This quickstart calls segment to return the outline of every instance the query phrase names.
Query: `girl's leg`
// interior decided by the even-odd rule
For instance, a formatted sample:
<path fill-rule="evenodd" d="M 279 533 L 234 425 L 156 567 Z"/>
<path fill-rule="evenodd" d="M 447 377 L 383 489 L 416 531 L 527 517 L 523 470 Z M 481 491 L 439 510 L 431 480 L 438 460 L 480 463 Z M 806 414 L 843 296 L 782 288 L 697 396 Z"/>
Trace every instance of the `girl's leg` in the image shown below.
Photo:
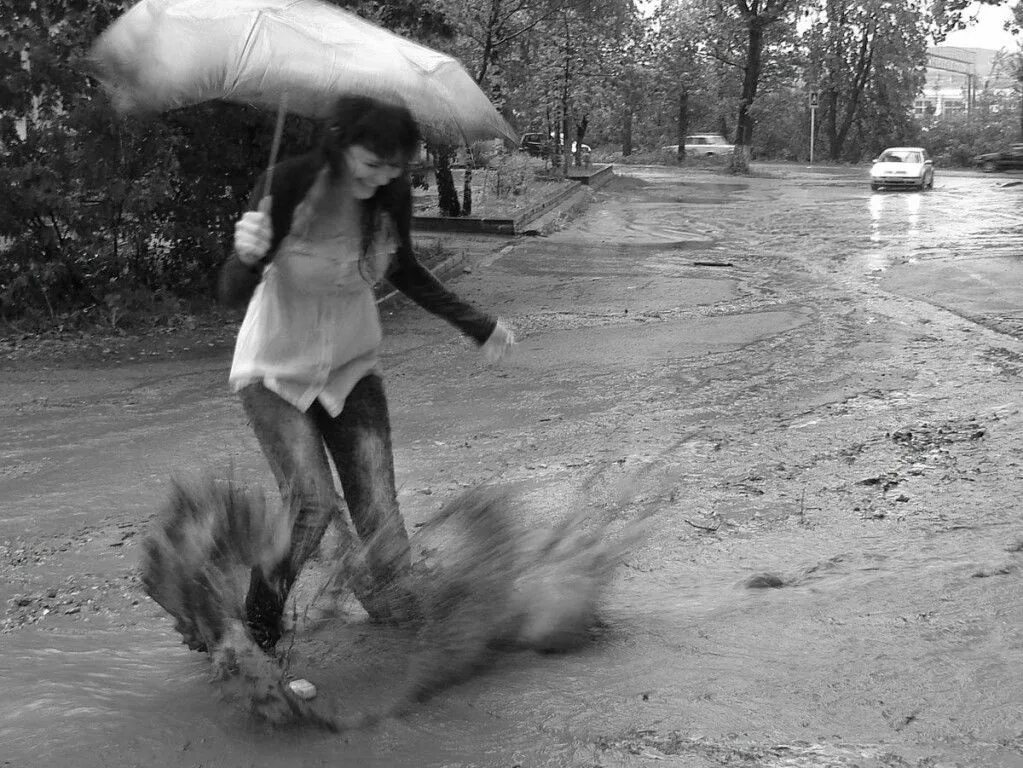
<path fill-rule="evenodd" d="M 398 507 L 394 476 L 389 416 L 382 380 L 379 375 L 370 374 L 359 381 L 348 396 L 341 414 L 332 419 L 317 403 L 310 411 L 317 423 L 336 466 L 352 521 L 367 550 L 367 564 L 381 593 L 402 599 L 400 583 L 410 568 L 409 539 Z M 412 607 L 393 605 L 389 598 L 365 606 L 375 618 L 398 618 Z"/>
<path fill-rule="evenodd" d="M 335 490 L 332 473 L 316 421 L 258 382 L 244 388 L 239 393 L 246 414 L 280 488 L 283 501 L 283 513 L 293 517 L 289 555 L 268 576 L 259 568 L 253 568 L 246 603 L 246 616 L 255 639 L 263 648 L 273 648 L 281 634 L 281 622 L 287 596 L 304 563 L 317 547 L 331 518 L 341 506 Z"/>

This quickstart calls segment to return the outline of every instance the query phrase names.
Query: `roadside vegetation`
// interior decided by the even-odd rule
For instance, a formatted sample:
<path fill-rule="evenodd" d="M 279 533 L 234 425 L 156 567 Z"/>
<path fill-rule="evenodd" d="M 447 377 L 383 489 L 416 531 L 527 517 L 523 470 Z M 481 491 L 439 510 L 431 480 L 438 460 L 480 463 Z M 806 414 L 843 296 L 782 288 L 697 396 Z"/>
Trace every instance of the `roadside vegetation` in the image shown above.
<path fill-rule="evenodd" d="M 699 130 L 719 133 L 737 144 L 733 156 L 715 161 L 722 171 L 747 172 L 750 159 L 805 161 L 809 142 L 809 91 L 818 92 L 817 159 L 834 162 L 862 162 L 886 144 L 909 143 L 926 146 L 941 165 L 964 165 L 976 153 L 1016 139 L 1023 133 L 1023 49 L 1006 52 L 1000 64 L 1020 82 L 1017 94 L 1007 99 L 978 86 L 975 110 L 960 122 L 913 117 L 913 103 L 922 83 L 928 37 L 952 29 L 964 19 L 967 0 L 864 0 L 853 7 L 838 0 L 667 0 L 639 3 L 629 0 L 344 0 L 337 2 L 395 31 L 457 55 L 518 131 L 551 135 L 554 145 L 589 144 L 593 161 L 691 163 L 696 160 L 662 149 Z M 158 115 L 121 118 L 114 114 L 88 72 L 86 54 L 94 38 L 132 3 L 125 0 L 11 0 L 0 5 L 0 191 L 0 334 L 38 329 L 113 328 L 174 322 L 211 303 L 214 275 L 228 245 L 231 229 L 270 153 L 273 116 L 244 106 L 213 102 Z M 497 216 L 549 191 L 579 158 L 558 155 L 553 162 L 526 157 L 513 148 L 430 145 L 438 216 Z M 282 156 L 306 150 L 318 139 L 316 125 L 292 115 L 285 126 Z M 1016 2 L 1016 21 L 1023 23 L 1023 3 Z"/>

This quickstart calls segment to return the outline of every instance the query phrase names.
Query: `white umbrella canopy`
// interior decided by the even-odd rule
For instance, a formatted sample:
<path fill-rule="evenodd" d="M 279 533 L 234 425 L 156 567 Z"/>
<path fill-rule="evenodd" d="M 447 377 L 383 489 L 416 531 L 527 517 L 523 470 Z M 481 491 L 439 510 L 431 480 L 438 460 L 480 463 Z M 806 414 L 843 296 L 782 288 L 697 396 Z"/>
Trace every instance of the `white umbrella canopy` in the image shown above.
<path fill-rule="evenodd" d="M 459 142 L 503 137 L 516 141 L 515 133 L 456 59 L 392 33 L 349 12 L 316 0 L 141 0 L 102 33 L 89 55 L 98 77 L 121 112 L 162 111 L 218 98 L 277 110 L 285 102 L 289 111 L 316 119 L 327 116 L 336 96 L 347 92 L 400 100 L 408 106 L 428 137 Z"/>

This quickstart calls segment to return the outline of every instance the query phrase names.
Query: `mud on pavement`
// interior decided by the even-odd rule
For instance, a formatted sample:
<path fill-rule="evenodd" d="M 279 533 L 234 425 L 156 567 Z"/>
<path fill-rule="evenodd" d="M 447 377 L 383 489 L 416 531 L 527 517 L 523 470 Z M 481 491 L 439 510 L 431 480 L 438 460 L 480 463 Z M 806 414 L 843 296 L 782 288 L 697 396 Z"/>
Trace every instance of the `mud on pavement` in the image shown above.
<path fill-rule="evenodd" d="M 251 483 L 268 483 L 261 457 L 226 386 L 226 349 L 103 366 L 5 366 L 0 570 L 5 600 L 0 737 L 8 765 L 194 765 L 567 766 L 1017 766 L 1023 764 L 1023 648 L 1020 383 L 1023 349 L 1017 324 L 1021 189 L 999 187 L 991 177 L 939 175 L 933 192 L 871 195 L 859 173 L 766 169 L 750 179 L 645 167 L 623 170 L 581 217 L 548 237 L 511 239 L 472 251 L 452 287 L 510 320 L 521 340 L 511 364 L 489 369 L 443 324 L 401 301 L 387 309 L 385 373 L 393 418 L 401 505 L 413 530 L 461 489 L 484 481 L 519 485 L 525 523 L 561 520 L 582 493 L 599 507 L 608 488 L 637 474 L 650 482 L 609 524 L 623 530 L 652 509 L 653 534 L 620 566 L 589 646 L 572 654 L 505 653 L 490 669 L 400 719 L 345 737 L 287 731 L 266 733 L 211 695 L 202 658 L 177 645 L 168 620 L 138 588 L 136 543 L 174 474 L 223 466 Z M 287 663 L 346 711 L 359 711 L 399 689 L 411 638 L 399 630 L 367 624 L 354 603 L 316 604 L 313 568 Z"/>

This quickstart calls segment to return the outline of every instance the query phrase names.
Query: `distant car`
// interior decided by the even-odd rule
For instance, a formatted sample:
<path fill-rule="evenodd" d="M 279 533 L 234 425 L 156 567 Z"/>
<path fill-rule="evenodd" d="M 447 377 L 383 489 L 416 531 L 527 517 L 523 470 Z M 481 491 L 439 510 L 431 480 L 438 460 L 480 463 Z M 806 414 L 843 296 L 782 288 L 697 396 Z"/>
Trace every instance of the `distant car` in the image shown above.
<path fill-rule="evenodd" d="M 733 153 L 734 146 L 721 136 L 716 134 L 694 134 L 686 136 L 684 147 L 687 156 L 696 156 L 709 157 L 717 155 L 729 155 Z M 678 144 L 665 146 L 664 149 L 673 152 L 678 152 Z"/>
<path fill-rule="evenodd" d="M 974 163 L 986 172 L 1023 169 L 1023 143 L 1016 143 L 1003 150 L 979 155 L 974 158 Z"/>
<path fill-rule="evenodd" d="M 886 149 L 874 160 L 870 173 L 871 189 L 875 191 L 884 188 L 913 188 L 921 190 L 933 187 L 934 179 L 933 162 L 925 149 L 918 147 L 892 147 Z"/>

